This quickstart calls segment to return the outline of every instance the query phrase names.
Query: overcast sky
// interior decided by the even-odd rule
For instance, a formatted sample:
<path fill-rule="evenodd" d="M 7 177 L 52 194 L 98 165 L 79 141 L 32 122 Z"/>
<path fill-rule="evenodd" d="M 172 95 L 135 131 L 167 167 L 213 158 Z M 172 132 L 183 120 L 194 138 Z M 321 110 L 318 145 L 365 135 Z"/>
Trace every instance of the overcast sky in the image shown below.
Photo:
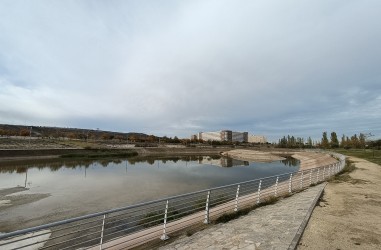
<path fill-rule="evenodd" d="M 54 0 L 38 1 L 0 0 L 0 123 L 30 125 L 74 127 L 172 136 L 187 137 L 200 131 L 212 131 L 228 129 L 266 135 L 271 140 L 289 134 L 306 137 L 320 138 L 323 131 L 335 131 L 339 134 L 372 133 L 381 137 L 381 0 L 250 0 L 230 1 L 218 0 L 106 1 Z"/>

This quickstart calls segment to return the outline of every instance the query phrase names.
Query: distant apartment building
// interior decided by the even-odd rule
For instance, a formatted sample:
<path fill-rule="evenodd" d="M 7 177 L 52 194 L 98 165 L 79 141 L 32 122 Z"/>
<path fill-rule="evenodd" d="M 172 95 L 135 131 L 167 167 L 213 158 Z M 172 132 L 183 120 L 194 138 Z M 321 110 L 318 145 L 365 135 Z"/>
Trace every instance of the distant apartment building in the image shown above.
<path fill-rule="evenodd" d="M 248 132 L 238 132 L 227 130 L 220 130 L 222 131 L 210 132 L 202 132 L 198 133 L 197 138 L 197 139 L 207 141 L 209 140 L 214 141 L 222 141 L 241 142 L 248 142 Z M 192 135 L 191 139 L 192 138 L 195 138 L 196 135 Z"/>
<path fill-rule="evenodd" d="M 196 135 L 191 135 L 191 140 L 197 140 L 198 138 L 198 136 Z"/>
<path fill-rule="evenodd" d="M 261 135 L 249 135 L 248 138 L 248 142 L 251 143 L 260 143 L 262 144 L 267 143 L 267 140 L 265 136 Z"/>

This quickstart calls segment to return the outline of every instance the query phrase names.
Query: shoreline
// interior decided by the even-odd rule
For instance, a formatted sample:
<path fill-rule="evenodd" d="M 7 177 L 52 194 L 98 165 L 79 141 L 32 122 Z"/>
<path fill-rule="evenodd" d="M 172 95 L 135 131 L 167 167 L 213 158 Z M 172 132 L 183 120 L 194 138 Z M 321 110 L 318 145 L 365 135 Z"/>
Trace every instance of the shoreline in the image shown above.
<path fill-rule="evenodd" d="M 228 157 L 239 160 L 262 162 L 280 161 L 285 159 L 285 157 L 291 157 L 300 161 L 300 169 L 305 170 L 324 165 L 329 165 L 338 161 L 328 153 L 324 152 L 315 152 L 295 150 L 265 149 L 260 150 L 256 149 L 249 149 L 245 148 L 233 149 L 229 147 L 154 147 L 139 148 L 119 149 L 31 149 L 0 149 L 0 164 L 16 163 L 37 160 L 56 160 L 61 159 L 66 160 L 73 159 L 71 160 L 98 159 L 148 157 L 172 157 L 202 155 L 218 155 Z"/>
<path fill-rule="evenodd" d="M 240 160 L 244 160 L 262 162 L 280 161 L 285 159 L 285 157 L 291 157 L 300 161 L 300 170 L 306 170 L 314 168 L 320 166 L 330 165 L 336 163 L 338 159 L 336 159 L 326 152 L 318 152 L 296 151 L 261 151 L 241 149 L 236 149 L 222 153 L 222 155 L 228 156 Z"/>

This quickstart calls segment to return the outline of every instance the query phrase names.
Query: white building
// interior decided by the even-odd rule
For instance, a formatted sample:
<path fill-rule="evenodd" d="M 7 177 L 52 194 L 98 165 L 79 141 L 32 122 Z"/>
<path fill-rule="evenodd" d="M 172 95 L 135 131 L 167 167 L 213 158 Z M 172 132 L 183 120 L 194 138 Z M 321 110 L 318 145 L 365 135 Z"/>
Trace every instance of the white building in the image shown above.
<path fill-rule="evenodd" d="M 249 135 L 248 138 L 248 142 L 251 143 L 260 143 L 262 144 L 267 143 L 267 140 L 265 136 L 261 135 Z"/>
<path fill-rule="evenodd" d="M 243 142 L 248 142 L 248 132 L 235 132 L 228 130 L 221 130 L 223 131 L 209 132 L 202 132 L 198 133 L 198 139 L 200 140 L 209 141 L 207 140 L 216 141 L 225 141 L 236 142 L 234 141 Z"/>

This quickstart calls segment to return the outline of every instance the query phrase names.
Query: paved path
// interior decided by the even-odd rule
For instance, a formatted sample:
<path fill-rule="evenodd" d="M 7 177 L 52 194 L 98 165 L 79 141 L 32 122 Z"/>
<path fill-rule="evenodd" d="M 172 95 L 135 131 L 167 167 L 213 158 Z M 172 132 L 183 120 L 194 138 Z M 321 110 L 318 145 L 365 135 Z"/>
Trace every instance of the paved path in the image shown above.
<path fill-rule="evenodd" d="M 302 192 L 277 202 L 275 205 L 261 207 L 251 212 L 247 215 L 231 221 L 227 223 L 223 223 L 212 226 L 200 232 L 198 232 L 189 237 L 184 236 L 159 249 L 174 249 L 178 250 L 187 249 L 284 249 L 293 248 L 297 242 L 302 231 L 319 196 L 324 188 L 325 183 L 312 187 Z"/>

